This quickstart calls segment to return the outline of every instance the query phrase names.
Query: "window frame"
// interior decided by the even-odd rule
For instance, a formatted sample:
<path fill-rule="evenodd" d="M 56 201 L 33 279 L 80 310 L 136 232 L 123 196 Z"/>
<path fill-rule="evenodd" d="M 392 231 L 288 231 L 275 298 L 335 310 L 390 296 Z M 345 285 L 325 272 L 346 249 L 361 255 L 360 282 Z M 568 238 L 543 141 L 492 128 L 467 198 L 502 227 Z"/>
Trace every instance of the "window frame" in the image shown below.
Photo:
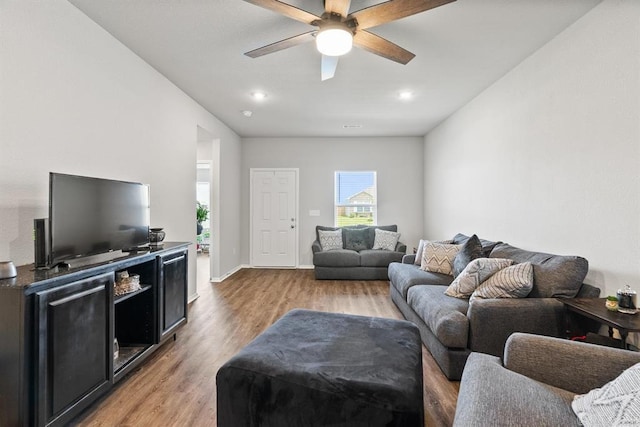
<path fill-rule="evenodd" d="M 341 227 L 347 225 L 377 225 L 378 198 L 377 183 L 377 172 L 372 170 L 338 170 L 334 172 L 334 227 Z M 373 179 L 373 185 L 365 188 L 352 195 L 354 196 L 361 192 L 370 188 L 373 188 L 375 194 L 372 195 L 373 203 L 339 203 L 339 196 L 338 179 L 341 174 L 371 174 Z M 370 216 L 366 215 L 364 216 L 361 214 L 371 214 L 372 221 L 364 221 L 360 222 L 356 219 L 353 224 L 341 224 L 339 221 L 340 215 L 337 214 L 341 208 L 345 210 L 352 208 L 357 218 L 366 218 Z"/>

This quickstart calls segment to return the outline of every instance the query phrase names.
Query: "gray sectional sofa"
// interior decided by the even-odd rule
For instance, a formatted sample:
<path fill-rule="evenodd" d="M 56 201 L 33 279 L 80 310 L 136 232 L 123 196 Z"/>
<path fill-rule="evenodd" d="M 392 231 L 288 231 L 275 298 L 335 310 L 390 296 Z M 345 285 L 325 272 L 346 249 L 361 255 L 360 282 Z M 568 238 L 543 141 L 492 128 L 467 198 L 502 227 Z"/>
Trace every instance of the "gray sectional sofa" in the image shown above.
<path fill-rule="evenodd" d="M 460 386 L 453 427 L 484 427 L 507 426 L 536 427 L 574 426 L 581 425 L 571 406 L 574 396 L 585 394 L 617 378 L 625 370 L 640 362 L 640 353 L 568 340 L 519 333 L 515 333 L 507 341 L 503 358 L 479 353 L 472 353 L 465 368 Z M 619 399 L 608 399 L 591 408 L 591 417 L 602 410 L 609 416 L 616 416 L 623 400 Z M 632 425 L 632 419 L 628 418 L 619 425 Z M 601 420 L 596 425 L 611 425 L 611 423 Z M 633 411 L 629 404 L 629 412 Z"/>
<path fill-rule="evenodd" d="M 406 252 L 406 245 L 398 241 L 394 251 L 373 249 L 375 237 L 375 229 L 397 232 L 397 225 L 379 226 L 366 226 L 361 225 L 350 227 L 338 227 L 316 226 L 316 239 L 312 245 L 314 270 L 316 279 L 335 280 L 388 280 L 387 270 L 390 263 L 401 261 Z M 333 231 L 342 229 L 343 249 L 323 250 L 320 241 L 319 231 Z"/>
<path fill-rule="evenodd" d="M 414 263 L 415 255 L 406 255 L 401 261 L 389 264 L 390 292 L 391 298 L 407 320 L 414 322 L 419 328 L 423 342 L 449 380 L 460 380 L 468 356 L 472 351 L 485 353 L 500 357 L 503 353 L 505 342 L 512 333 L 520 332 L 559 337 L 565 334 L 564 306 L 556 297 L 598 297 L 601 289 L 582 283 L 588 271 L 588 260 L 577 256 L 562 256 L 523 250 L 504 243 L 481 240 L 483 256 L 491 258 L 508 258 L 517 263 L 532 262 L 534 286 L 527 298 L 502 299 L 479 299 L 470 303 L 468 299 L 455 298 L 445 294 L 446 287 L 454 280 L 453 276 L 425 271 Z M 453 240 L 454 245 L 467 243 L 468 236 L 457 234 Z"/>

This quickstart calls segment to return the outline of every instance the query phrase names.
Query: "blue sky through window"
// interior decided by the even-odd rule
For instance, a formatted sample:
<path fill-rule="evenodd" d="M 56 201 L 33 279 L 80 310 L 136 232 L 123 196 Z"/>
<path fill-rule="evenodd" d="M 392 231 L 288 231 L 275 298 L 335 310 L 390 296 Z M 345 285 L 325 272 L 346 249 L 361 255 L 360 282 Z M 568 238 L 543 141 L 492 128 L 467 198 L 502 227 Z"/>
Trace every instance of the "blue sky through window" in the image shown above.
<path fill-rule="evenodd" d="M 336 202 L 339 204 L 348 203 L 348 198 L 359 192 L 375 185 L 375 172 L 336 172 L 335 184 L 336 186 Z"/>

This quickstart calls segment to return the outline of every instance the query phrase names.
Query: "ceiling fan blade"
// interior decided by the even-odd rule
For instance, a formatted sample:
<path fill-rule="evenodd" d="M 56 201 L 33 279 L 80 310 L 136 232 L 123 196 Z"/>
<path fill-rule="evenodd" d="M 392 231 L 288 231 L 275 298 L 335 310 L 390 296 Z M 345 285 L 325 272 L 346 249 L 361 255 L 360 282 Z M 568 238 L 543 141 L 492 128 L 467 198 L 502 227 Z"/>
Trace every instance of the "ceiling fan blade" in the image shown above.
<path fill-rule="evenodd" d="M 351 0 L 325 0 L 325 12 L 330 13 L 335 13 L 340 15 L 343 17 L 347 17 L 350 6 Z"/>
<path fill-rule="evenodd" d="M 267 9 L 301 22 L 309 24 L 319 18 L 318 16 L 283 2 L 276 0 L 244 0 L 247 2 Z"/>
<path fill-rule="evenodd" d="M 337 68 L 339 57 L 337 56 L 332 56 L 322 55 L 321 68 L 321 80 L 324 81 L 334 77 Z"/>
<path fill-rule="evenodd" d="M 411 61 L 416 55 L 395 44 L 381 37 L 367 31 L 361 31 L 356 32 L 356 33 L 353 39 L 353 44 L 365 50 L 404 65 Z"/>
<path fill-rule="evenodd" d="M 245 53 L 245 55 L 254 58 L 269 54 L 295 46 L 315 40 L 315 33 L 318 31 L 314 30 L 312 31 L 295 36 L 273 43 L 251 51 Z"/>
<path fill-rule="evenodd" d="M 378 4 L 355 12 L 348 16 L 357 20 L 359 29 L 365 29 L 373 27 L 426 11 L 457 0 L 394 0 Z"/>

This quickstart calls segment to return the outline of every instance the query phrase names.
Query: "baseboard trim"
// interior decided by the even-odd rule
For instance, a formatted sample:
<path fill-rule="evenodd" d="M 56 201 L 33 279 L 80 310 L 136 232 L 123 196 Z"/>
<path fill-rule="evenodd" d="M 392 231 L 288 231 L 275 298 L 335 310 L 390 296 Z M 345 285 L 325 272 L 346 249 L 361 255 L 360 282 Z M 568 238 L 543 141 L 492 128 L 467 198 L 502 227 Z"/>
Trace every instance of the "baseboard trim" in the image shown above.
<path fill-rule="evenodd" d="M 220 283 L 234 274 L 244 268 L 243 265 L 238 265 L 240 266 L 237 266 L 233 269 L 223 275 L 224 276 L 218 277 L 212 277 L 210 281 L 214 283 Z"/>
<path fill-rule="evenodd" d="M 289 269 L 302 269 L 306 270 L 310 269 L 314 269 L 314 265 L 300 265 L 296 267 L 256 267 L 246 264 L 241 264 L 220 277 L 214 277 L 210 279 L 210 282 L 215 283 L 220 283 L 239 271 L 243 269 L 264 268 L 269 268 L 280 269 L 284 268 Z"/>

